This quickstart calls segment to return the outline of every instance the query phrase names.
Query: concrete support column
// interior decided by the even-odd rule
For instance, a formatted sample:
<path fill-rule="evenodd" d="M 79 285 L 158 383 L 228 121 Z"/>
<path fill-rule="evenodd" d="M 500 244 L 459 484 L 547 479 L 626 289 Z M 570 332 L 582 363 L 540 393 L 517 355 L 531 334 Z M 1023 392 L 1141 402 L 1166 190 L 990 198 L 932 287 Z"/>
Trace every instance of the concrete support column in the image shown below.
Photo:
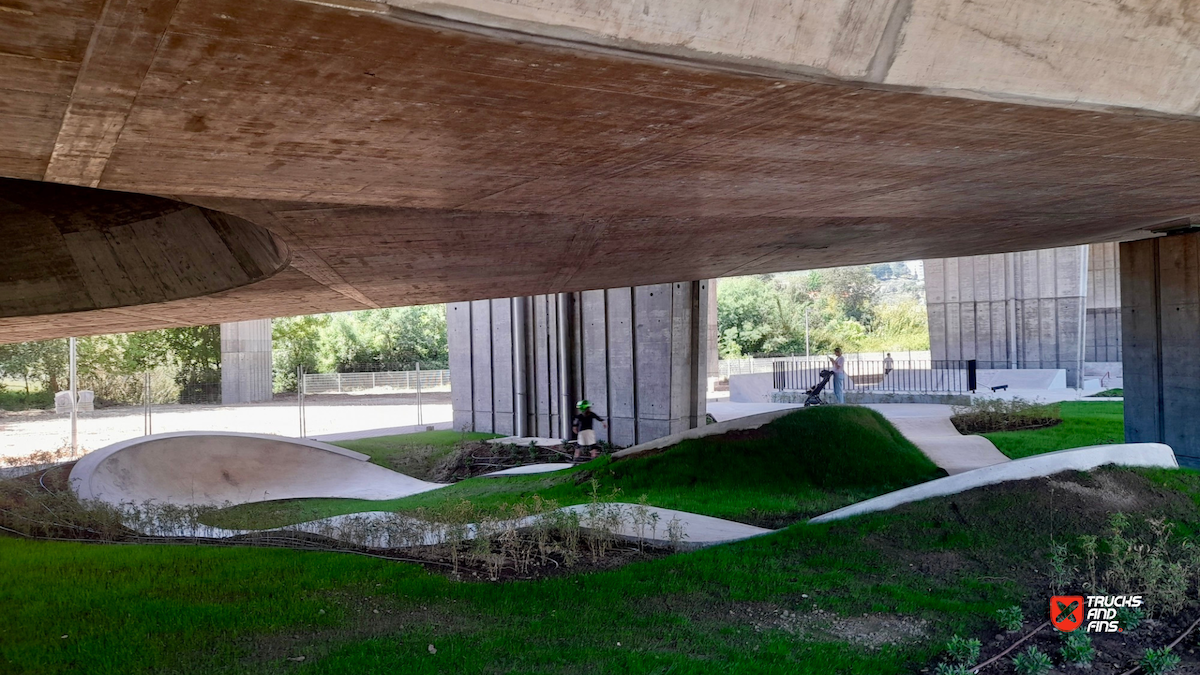
<path fill-rule="evenodd" d="M 709 299 L 708 282 L 701 281 L 451 304 L 447 308 L 455 428 L 510 434 L 522 429 L 529 435 L 557 437 L 573 411 L 574 400 L 590 399 L 597 414 L 609 419 L 609 430 L 597 429 L 598 436 L 623 447 L 698 426 L 706 420 L 705 397 L 707 369 Z"/>
<path fill-rule="evenodd" d="M 273 393 L 272 366 L 272 332 L 270 319 L 257 320 L 220 324 L 221 344 L 221 382 L 222 402 L 226 404 L 257 402 L 271 400 Z"/>
<path fill-rule="evenodd" d="M 1125 428 L 1127 442 L 1161 442 L 1171 446 L 1181 464 L 1200 469 L 1200 415 L 1195 407 L 1200 400 L 1200 232 L 1120 244 L 1121 294 L 1125 404 Z"/>
<path fill-rule="evenodd" d="M 1120 261 L 1118 244 L 1114 243 L 1094 244 L 1089 247 L 1087 297 L 1087 317 L 1085 333 L 1085 361 L 1093 363 L 1117 363 L 1121 361 L 1121 324 Z"/>
<path fill-rule="evenodd" d="M 925 260 L 925 279 L 932 358 L 936 360 L 977 360 L 981 369 L 1021 368 L 1066 370 L 1068 386 L 1078 386 L 1082 372 L 1087 289 L 1088 249 L 1086 245 L 1027 252 Z"/>

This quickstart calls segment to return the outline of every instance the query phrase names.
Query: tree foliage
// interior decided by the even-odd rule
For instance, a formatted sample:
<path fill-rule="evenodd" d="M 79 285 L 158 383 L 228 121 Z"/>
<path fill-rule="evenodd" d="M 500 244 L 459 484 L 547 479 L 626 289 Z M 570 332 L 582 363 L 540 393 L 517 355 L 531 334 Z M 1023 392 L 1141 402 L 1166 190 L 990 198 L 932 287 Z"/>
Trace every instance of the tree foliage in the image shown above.
<path fill-rule="evenodd" d="M 905 294 L 882 299 L 881 277 L 894 285 L 897 280 L 912 284 L 919 284 L 903 262 L 885 265 L 852 267 L 796 273 L 739 277 L 719 280 L 718 287 L 719 351 L 721 358 L 736 358 L 744 356 L 805 353 L 806 316 L 811 354 L 828 353 L 835 347 L 856 351 L 917 350 L 929 348 L 927 321 L 923 302 Z"/>

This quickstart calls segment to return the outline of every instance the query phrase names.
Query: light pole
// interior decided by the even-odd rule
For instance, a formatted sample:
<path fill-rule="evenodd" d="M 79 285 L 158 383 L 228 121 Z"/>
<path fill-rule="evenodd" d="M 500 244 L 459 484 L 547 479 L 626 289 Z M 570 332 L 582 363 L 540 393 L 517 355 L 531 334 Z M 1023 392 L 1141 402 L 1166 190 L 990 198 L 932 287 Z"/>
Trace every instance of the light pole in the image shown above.
<path fill-rule="evenodd" d="M 807 361 L 810 355 L 809 312 L 811 305 L 806 305 L 805 310 L 805 338 L 806 350 L 805 355 Z"/>
<path fill-rule="evenodd" d="M 78 451 L 77 430 L 77 340 L 74 336 L 69 339 L 69 380 L 71 403 L 70 415 L 71 427 L 71 451 L 72 457 L 76 456 Z"/>

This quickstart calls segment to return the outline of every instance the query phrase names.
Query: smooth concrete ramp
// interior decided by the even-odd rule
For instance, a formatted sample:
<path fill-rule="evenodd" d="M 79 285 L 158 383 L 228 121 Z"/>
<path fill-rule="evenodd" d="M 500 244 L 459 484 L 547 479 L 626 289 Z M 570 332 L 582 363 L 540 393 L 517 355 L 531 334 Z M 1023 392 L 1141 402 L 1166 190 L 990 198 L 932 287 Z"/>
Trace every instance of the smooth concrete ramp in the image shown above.
<path fill-rule="evenodd" d="M 97 500 L 113 504 L 150 502 L 177 504 L 222 505 L 296 498 L 324 497 L 380 500 L 398 498 L 439 488 L 440 484 L 426 482 L 368 463 L 369 456 L 320 442 L 278 436 L 206 432 L 184 432 L 143 437 L 109 446 L 84 456 L 74 467 L 70 476 L 73 489 L 82 500 Z"/>
<path fill-rule="evenodd" d="M 977 469 L 916 485 L 863 501 L 813 518 L 808 522 L 816 524 L 889 509 L 903 504 L 941 496 L 957 494 L 973 488 L 1005 482 L 1049 476 L 1065 471 L 1087 471 L 1106 465 L 1176 469 L 1179 465 L 1171 448 L 1167 445 L 1155 443 L 1130 443 L 1083 447 L 1042 454 Z"/>
<path fill-rule="evenodd" d="M 869 404 L 865 406 L 880 413 L 938 466 L 952 475 L 988 466 L 1009 462 L 1009 458 L 1002 453 L 986 438 L 976 435 L 965 436 L 959 433 L 950 421 L 952 410 L 950 406 L 933 404 Z"/>

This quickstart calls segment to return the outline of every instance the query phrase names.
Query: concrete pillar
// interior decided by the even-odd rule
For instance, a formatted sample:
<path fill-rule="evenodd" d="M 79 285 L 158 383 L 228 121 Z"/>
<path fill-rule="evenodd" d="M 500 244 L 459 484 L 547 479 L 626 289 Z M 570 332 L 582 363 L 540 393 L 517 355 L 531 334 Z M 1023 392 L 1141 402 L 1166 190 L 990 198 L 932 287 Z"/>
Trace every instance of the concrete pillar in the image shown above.
<path fill-rule="evenodd" d="M 1088 271 L 1088 246 L 1077 246 L 1035 251 L 931 260 L 925 261 L 926 298 L 932 357 L 935 361 L 976 359 L 982 369 L 1028 368 L 1033 369 L 1066 369 L 1068 386 L 1078 386 L 1082 371 Z"/>
<path fill-rule="evenodd" d="M 719 342 L 719 334 L 717 288 L 718 279 L 708 280 L 707 337 L 707 378 L 720 378 L 718 346 Z"/>
<path fill-rule="evenodd" d="M 1195 408 L 1200 397 L 1200 232 L 1120 244 L 1120 263 L 1125 405 L 1125 433 L 1127 442 L 1159 442 L 1171 445 L 1181 465 L 1200 468 L 1200 416 Z"/>
<path fill-rule="evenodd" d="M 1087 298 L 1087 320 L 1085 332 L 1085 361 L 1091 363 L 1113 364 L 1121 361 L 1121 324 L 1120 320 L 1121 306 L 1119 249 L 1117 243 L 1094 244 L 1089 247 Z"/>
<path fill-rule="evenodd" d="M 609 420 L 609 430 L 597 429 L 598 437 L 624 447 L 704 424 L 706 416 L 705 399 L 707 369 L 709 301 L 708 281 L 701 281 L 451 304 L 447 308 L 454 425 L 459 429 L 511 434 L 518 428 L 518 411 L 525 410 L 526 433 L 558 438 L 561 414 L 571 415 L 573 402 L 583 397 L 591 401 L 597 414 Z"/>
<path fill-rule="evenodd" d="M 273 393 L 272 364 L 272 332 L 270 319 L 257 320 L 220 324 L 221 344 L 221 382 L 222 402 L 226 404 L 257 402 L 271 400 Z"/>

